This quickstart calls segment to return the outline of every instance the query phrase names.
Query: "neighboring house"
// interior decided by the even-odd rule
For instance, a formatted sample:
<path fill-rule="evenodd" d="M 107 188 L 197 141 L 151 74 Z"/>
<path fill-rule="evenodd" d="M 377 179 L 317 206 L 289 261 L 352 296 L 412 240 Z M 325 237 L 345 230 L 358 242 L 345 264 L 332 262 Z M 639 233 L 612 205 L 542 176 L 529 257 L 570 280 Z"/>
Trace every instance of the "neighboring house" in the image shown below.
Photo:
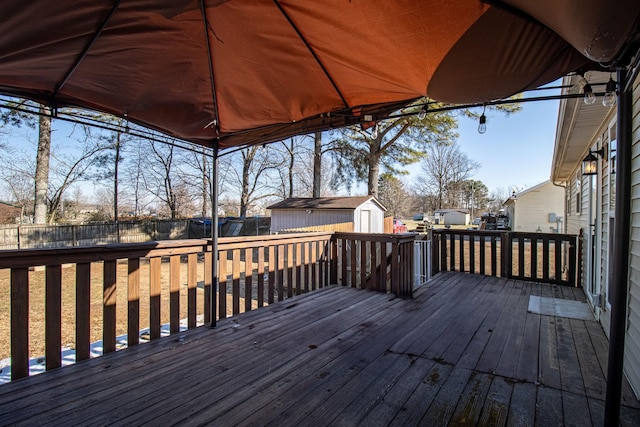
<path fill-rule="evenodd" d="M 503 205 L 509 218 L 509 226 L 513 231 L 522 232 L 543 232 L 548 233 L 563 232 L 562 225 L 564 210 L 564 188 L 553 184 L 549 180 L 523 191 L 513 194 Z"/>
<path fill-rule="evenodd" d="M 287 231 L 351 231 L 367 233 L 384 233 L 384 213 L 386 209 L 374 196 L 357 196 L 353 197 L 292 198 L 287 199 L 266 208 L 271 210 L 271 233 L 277 233 Z"/>
<path fill-rule="evenodd" d="M 617 107 L 604 107 L 600 96 L 595 104 L 587 105 L 580 99 L 562 99 L 560 104 L 551 178 L 556 183 L 565 186 L 566 210 L 566 233 L 577 234 L 582 233 L 584 238 L 582 283 L 589 303 L 605 331 L 609 336 L 612 315 L 613 255 L 613 249 L 618 244 L 614 238 L 614 227 L 620 215 L 630 215 L 631 231 L 620 239 L 628 239 L 629 247 L 629 273 L 626 279 L 627 296 L 624 363 L 624 370 L 637 396 L 640 392 L 640 137 L 640 78 L 636 78 L 633 84 L 633 95 L 631 121 L 632 158 L 631 163 L 631 212 L 616 213 L 616 173 L 615 169 L 617 150 Z M 585 175 L 582 170 L 583 160 L 591 152 L 597 152 L 597 171 L 595 175 Z M 585 76 L 594 87 L 600 87 L 609 80 L 611 74 L 592 72 Z M 564 77 L 563 85 L 573 86 L 580 76 Z"/>
<path fill-rule="evenodd" d="M 471 221 L 469 211 L 462 209 L 439 209 L 434 211 L 435 224 L 454 225 L 469 225 Z"/>
<path fill-rule="evenodd" d="M 0 201 L 0 224 L 15 224 L 20 222 L 21 212 L 20 208 Z"/>

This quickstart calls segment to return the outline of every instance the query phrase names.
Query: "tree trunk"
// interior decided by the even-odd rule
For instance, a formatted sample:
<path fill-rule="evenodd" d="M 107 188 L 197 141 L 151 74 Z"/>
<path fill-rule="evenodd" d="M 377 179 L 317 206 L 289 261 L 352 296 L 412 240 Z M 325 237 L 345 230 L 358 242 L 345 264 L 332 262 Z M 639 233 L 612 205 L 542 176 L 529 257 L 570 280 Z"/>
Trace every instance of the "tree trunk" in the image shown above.
<path fill-rule="evenodd" d="M 312 196 L 316 198 L 320 197 L 321 191 L 321 184 L 322 162 L 322 132 L 316 132 L 314 138 L 314 148 L 313 171 L 313 183 Z"/>
<path fill-rule="evenodd" d="M 288 173 L 289 185 L 289 193 L 288 197 L 292 199 L 294 192 L 294 162 L 295 158 L 294 153 L 294 140 L 295 139 L 291 138 L 291 143 L 289 151 L 289 169 Z"/>
<path fill-rule="evenodd" d="M 368 194 L 378 198 L 378 185 L 380 166 L 380 155 L 372 153 L 369 156 L 369 161 L 368 184 Z"/>
<path fill-rule="evenodd" d="M 248 208 L 249 196 L 249 182 L 251 167 L 253 161 L 256 153 L 257 148 L 255 146 L 247 149 L 243 156 L 243 162 L 242 181 L 241 188 L 240 211 L 240 217 L 246 217 Z"/>
<path fill-rule="evenodd" d="M 51 144 L 51 125 L 50 108 L 45 106 L 40 106 L 39 129 L 39 134 L 36 163 L 35 180 L 34 224 L 43 224 L 47 223 L 47 214 L 48 210 L 47 205 L 48 180 Z"/>
<path fill-rule="evenodd" d="M 114 221 L 117 222 L 118 220 L 118 180 L 119 168 L 120 154 L 121 132 L 117 130 L 115 149 L 114 174 L 114 193 L 113 197 L 114 203 Z"/>

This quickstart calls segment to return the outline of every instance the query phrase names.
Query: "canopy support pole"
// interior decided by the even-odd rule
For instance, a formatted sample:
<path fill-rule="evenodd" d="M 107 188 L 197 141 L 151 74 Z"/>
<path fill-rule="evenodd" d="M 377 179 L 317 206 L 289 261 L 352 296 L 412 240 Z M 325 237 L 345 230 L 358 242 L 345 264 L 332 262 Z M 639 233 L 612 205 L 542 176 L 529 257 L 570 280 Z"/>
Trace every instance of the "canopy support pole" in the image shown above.
<path fill-rule="evenodd" d="M 218 223 L 218 194 L 219 142 L 216 137 L 213 147 L 213 154 L 211 176 L 211 206 L 212 212 L 211 216 L 212 220 L 211 227 L 211 249 L 212 253 L 211 260 L 211 266 L 212 280 L 210 298 L 210 317 L 211 321 L 210 326 L 212 328 L 216 327 L 217 321 L 217 297 L 219 287 L 218 266 L 218 240 L 219 236 Z"/>
<path fill-rule="evenodd" d="M 610 291 L 611 295 L 611 318 L 609 340 L 607 383 L 605 403 L 605 426 L 619 425 L 620 408 L 623 379 L 623 370 L 627 309 L 628 278 L 629 270 L 629 246 L 631 227 L 631 166 L 632 144 L 632 89 L 627 88 L 627 71 L 620 68 L 617 72 L 618 86 L 620 90 L 618 97 L 617 120 L 616 181 L 614 238 L 612 263 L 613 275 Z"/>

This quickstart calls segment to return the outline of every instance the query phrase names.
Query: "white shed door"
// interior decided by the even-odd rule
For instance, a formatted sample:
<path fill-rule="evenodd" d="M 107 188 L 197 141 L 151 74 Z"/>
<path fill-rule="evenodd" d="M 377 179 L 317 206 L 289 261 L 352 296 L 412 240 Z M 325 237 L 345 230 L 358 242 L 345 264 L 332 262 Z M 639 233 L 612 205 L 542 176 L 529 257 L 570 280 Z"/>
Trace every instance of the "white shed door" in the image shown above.
<path fill-rule="evenodd" d="M 371 232 L 370 227 L 371 229 L 371 211 L 369 210 L 361 210 L 361 215 L 360 232 L 365 233 L 369 233 Z"/>

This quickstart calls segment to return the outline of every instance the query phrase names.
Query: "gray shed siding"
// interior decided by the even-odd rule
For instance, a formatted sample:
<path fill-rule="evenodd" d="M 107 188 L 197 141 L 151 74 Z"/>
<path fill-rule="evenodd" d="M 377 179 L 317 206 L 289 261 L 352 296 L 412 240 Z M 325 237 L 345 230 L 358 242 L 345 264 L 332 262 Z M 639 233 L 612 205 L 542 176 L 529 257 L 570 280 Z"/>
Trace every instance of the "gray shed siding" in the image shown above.
<path fill-rule="evenodd" d="M 364 203 L 357 208 L 354 213 L 354 224 L 355 232 L 367 232 L 365 223 L 367 216 L 365 211 L 369 211 L 370 222 L 368 225 L 369 233 L 384 233 L 384 211 L 376 204 L 371 200 Z"/>
<path fill-rule="evenodd" d="M 349 222 L 354 222 L 354 210 L 323 210 L 315 209 L 308 213 L 303 209 L 299 210 L 295 209 L 273 209 L 271 213 L 271 229 L 272 233 L 276 233 L 282 230 L 315 226 L 320 226 L 328 224 L 333 224 Z"/>

